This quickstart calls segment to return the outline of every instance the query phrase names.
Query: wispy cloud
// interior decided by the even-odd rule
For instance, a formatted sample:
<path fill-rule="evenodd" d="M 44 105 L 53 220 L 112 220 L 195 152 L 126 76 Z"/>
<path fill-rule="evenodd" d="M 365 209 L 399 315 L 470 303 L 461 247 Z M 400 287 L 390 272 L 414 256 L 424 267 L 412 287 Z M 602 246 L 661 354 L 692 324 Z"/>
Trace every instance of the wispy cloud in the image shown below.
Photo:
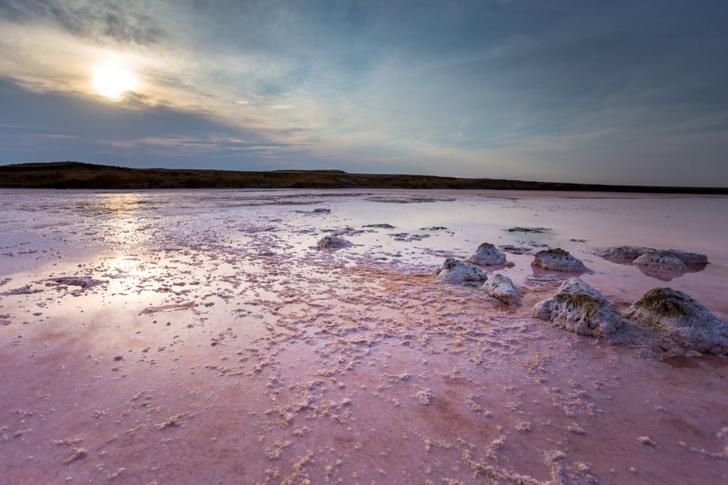
<path fill-rule="evenodd" d="M 699 152 L 704 174 L 686 173 L 684 183 L 728 183 L 728 173 L 718 154 L 727 152 L 728 66 L 721 60 L 728 43 L 724 28 L 728 7 L 724 2 L 659 2 L 617 0 L 606 5 L 570 0 L 551 2 L 456 1 L 443 3 L 331 1 L 294 2 L 276 1 L 40 1 L 0 0 L 0 73 L 7 85 L 0 103 L 15 108 L 2 110 L 0 123 L 20 118 L 60 133 L 68 117 L 48 107 L 63 104 L 87 119 L 70 136 L 85 136 L 84 142 L 51 145 L 62 152 L 48 158 L 69 158 L 77 152 L 101 161 L 120 156 L 132 161 L 177 164 L 181 154 L 224 167 L 267 167 L 271 159 L 282 164 L 483 176 L 629 181 L 638 176 L 627 165 L 638 165 L 644 178 L 657 171 L 665 159 L 677 160 Z M 94 66 L 114 58 L 138 74 L 138 91 L 113 106 L 93 93 L 88 79 Z M 3 158 L 16 160 L 34 151 L 15 142 L 13 152 L 5 146 Z M 610 175 L 601 167 L 618 159 L 619 170 Z M 52 154 L 47 138 L 36 155 Z M 9 95 L 38 103 L 7 103 Z M 695 147 L 699 140 L 710 146 Z"/>

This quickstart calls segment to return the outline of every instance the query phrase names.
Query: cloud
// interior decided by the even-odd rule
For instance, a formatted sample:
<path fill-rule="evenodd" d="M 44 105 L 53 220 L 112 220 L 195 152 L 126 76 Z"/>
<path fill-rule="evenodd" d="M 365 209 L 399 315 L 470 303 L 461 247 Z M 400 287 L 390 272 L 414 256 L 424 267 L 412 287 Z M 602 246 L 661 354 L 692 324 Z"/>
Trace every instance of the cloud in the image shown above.
<path fill-rule="evenodd" d="M 146 106 L 142 109 L 120 107 L 109 104 L 101 104 L 78 95 L 53 92 L 40 94 L 29 91 L 8 80 L 0 80 L 0 99 L 5 101 L 5 109 L 0 112 L 0 143 L 3 147 L 2 161 L 6 163 L 33 160 L 49 160 L 63 158 L 105 162 L 155 163 L 159 164 L 196 162 L 199 166 L 210 168 L 225 168 L 233 165 L 239 168 L 267 168 L 271 163 L 286 166 L 291 155 L 316 164 L 309 151 L 310 147 L 305 144 L 275 142 L 255 132 L 232 127 L 195 112 L 186 112 L 166 106 Z"/>
<path fill-rule="evenodd" d="M 164 36 L 163 28 L 154 20 L 152 5 L 150 2 L 128 0 L 121 2 L 110 0 L 96 0 L 92 2 L 73 0 L 0 0 L 0 13 L 5 18 L 18 23 L 47 22 L 58 26 L 69 33 L 101 41 L 112 41 L 119 43 L 152 44 L 160 41 Z"/>
<path fill-rule="evenodd" d="M 146 155 L 174 164 L 180 150 L 202 159 L 208 149 L 212 160 L 235 169 L 234 152 L 248 160 L 285 160 L 371 171 L 389 170 L 462 175 L 629 182 L 637 177 L 669 180 L 663 169 L 669 159 L 675 183 L 728 184 L 728 172 L 720 154 L 725 153 L 728 65 L 722 61 L 728 42 L 724 27 L 728 14 L 726 2 L 616 0 L 606 3 L 560 0 L 550 2 L 504 1 L 398 2 L 342 1 L 143 1 L 121 2 L 0 0 L 0 74 L 39 100 L 66 94 L 80 117 L 95 121 L 73 131 L 99 141 L 98 150 L 121 150 L 116 155 L 142 161 Z M 114 56 L 137 73 L 141 86 L 123 102 L 110 107 L 89 90 L 88 74 L 94 65 Z M 134 120 L 139 129 L 125 128 L 123 137 L 109 136 L 103 116 Z M 678 162 L 693 154 L 699 154 L 700 173 L 680 170 Z M 57 132 L 64 122 L 51 114 L 33 121 Z M 23 117 L 35 105 L 11 103 L 12 115 Z M 55 158 L 70 158 L 74 145 L 69 141 Z M 250 146 L 229 142 L 235 139 L 250 141 Z"/>

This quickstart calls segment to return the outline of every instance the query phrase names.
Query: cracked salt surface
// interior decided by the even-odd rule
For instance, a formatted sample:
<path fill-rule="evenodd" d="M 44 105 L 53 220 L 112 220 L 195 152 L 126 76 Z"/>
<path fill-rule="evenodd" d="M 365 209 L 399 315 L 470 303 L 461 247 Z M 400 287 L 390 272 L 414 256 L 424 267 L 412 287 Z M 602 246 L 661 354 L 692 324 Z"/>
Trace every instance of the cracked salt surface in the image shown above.
<path fill-rule="evenodd" d="M 669 285 L 703 303 L 717 318 L 728 319 L 725 290 L 728 286 L 728 198 L 585 194 L 424 191 L 64 191 L 0 191 L 0 482 L 17 483 L 307 483 L 725 483 L 728 479 L 728 416 L 725 357 L 687 355 L 663 362 L 648 357 L 634 349 L 576 335 L 530 316 L 534 304 L 551 296 L 569 275 L 532 267 L 533 254 L 545 247 L 563 247 L 593 270 L 581 277 L 622 311 L 647 291 L 665 284 L 634 267 L 610 262 L 594 255 L 597 248 L 616 246 L 665 247 L 707 254 L 711 262 L 704 270 L 677 276 Z M 511 308 L 489 297 L 482 288 L 440 284 L 431 275 L 447 256 L 465 260 L 484 240 L 506 249 L 515 266 L 497 269 L 519 289 L 521 304 Z M 353 244 L 335 251 L 317 251 L 315 242 L 330 234 L 343 236 Z M 515 227 L 550 228 L 546 231 L 508 231 Z"/>

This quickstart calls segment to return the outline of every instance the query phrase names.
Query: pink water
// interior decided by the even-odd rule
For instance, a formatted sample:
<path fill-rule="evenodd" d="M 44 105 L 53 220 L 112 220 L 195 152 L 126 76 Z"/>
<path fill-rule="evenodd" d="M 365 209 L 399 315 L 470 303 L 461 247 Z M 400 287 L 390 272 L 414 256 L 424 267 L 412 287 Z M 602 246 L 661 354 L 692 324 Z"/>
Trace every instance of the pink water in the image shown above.
<path fill-rule="evenodd" d="M 728 479 L 728 360 L 721 357 L 692 358 L 668 363 L 642 356 L 639 349 L 610 345 L 563 331 L 530 316 L 531 307 L 558 287 L 558 275 L 533 274 L 530 255 L 508 255 L 516 266 L 505 270 L 525 294 L 521 307 L 507 309 L 474 288 L 441 286 L 428 275 L 448 255 L 467 257 L 479 243 L 561 246 L 581 258 L 593 273 L 583 277 L 622 308 L 652 287 L 669 286 L 687 292 L 725 320 L 728 316 L 728 198 L 508 192 L 397 191 L 300 191 L 154 191 L 148 192 L 0 191 L 0 294 L 30 284 L 38 293 L 0 296 L 0 483 L 452 483 L 725 483 Z M 592 254 L 595 248 L 625 244 L 703 252 L 712 261 L 706 269 L 664 282 L 643 274 L 635 267 L 611 263 Z M 45 285 L 48 277 L 86 275 L 105 282 L 86 291 Z M 328 254 L 311 248 L 322 235 L 343 230 L 355 246 Z M 507 233 L 512 226 L 542 226 L 550 229 L 544 234 Z M 388 222 L 396 229 L 361 227 Z M 330 208 L 331 214 L 306 213 L 316 208 Z M 447 230 L 420 230 L 441 225 Z"/>

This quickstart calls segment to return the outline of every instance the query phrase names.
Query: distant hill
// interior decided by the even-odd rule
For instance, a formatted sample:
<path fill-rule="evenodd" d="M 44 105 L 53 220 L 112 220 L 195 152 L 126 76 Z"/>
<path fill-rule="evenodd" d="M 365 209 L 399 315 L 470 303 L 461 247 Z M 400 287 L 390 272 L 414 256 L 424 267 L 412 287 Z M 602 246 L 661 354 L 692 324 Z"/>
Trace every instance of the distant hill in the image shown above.
<path fill-rule="evenodd" d="M 629 192 L 699 194 L 728 194 L 728 188 L 607 185 L 528 181 L 480 178 L 481 179 L 397 174 L 357 174 L 336 170 L 307 170 L 237 171 L 156 168 L 140 169 L 70 162 L 61 162 L 16 164 L 0 166 L 0 188 L 102 189 L 168 189 L 191 188 L 389 188 L 412 189 L 472 189 Z"/>

